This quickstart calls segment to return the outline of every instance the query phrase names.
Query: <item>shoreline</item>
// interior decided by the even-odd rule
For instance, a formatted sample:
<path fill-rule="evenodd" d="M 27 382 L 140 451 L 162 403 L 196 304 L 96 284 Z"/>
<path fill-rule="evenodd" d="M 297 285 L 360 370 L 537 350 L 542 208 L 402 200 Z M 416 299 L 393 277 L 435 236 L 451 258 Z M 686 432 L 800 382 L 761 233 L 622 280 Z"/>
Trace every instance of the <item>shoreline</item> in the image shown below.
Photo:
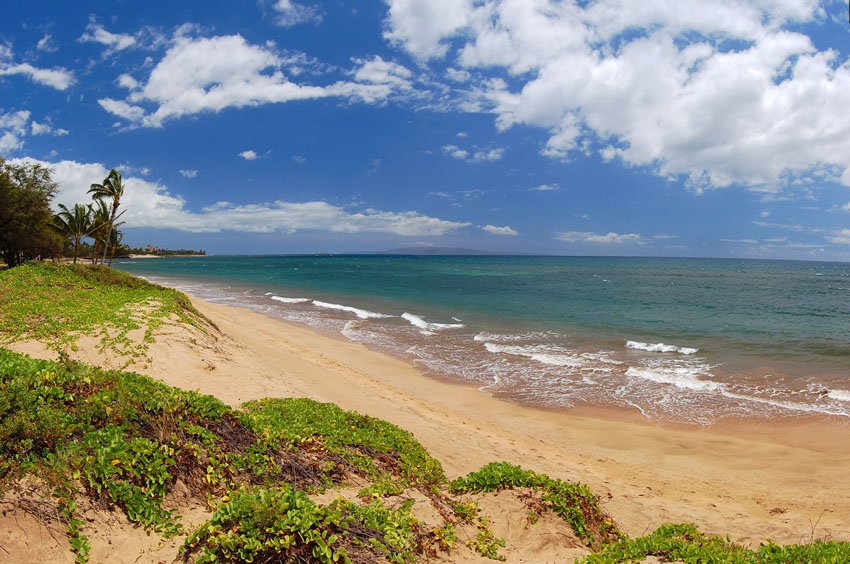
<path fill-rule="evenodd" d="M 610 496 L 608 508 L 630 534 L 638 535 L 665 522 L 693 522 L 716 535 L 730 534 L 735 541 L 757 544 L 762 541 L 797 542 L 811 534 L 812 524 L 818 522 L 814 536 L 850 540 L 850 503 L 840 485 L 845 481 L 850 427 L 833 421 L 817 420 L 751 423 L 731 422 L 714 427 L 685 428 L 635 420 L 596 408 L 562 412 L 533 408 L 494 398 L 475 387 L 430 377 L 411 364 L 356 343 L 237 306 L 214 304 L 192 296 L 192 302 L 261 365 L 273 364 L 261 386 L 265 395 L 301 395 L 388 420 L 410 431 L 442 462 L 449 477 L 462 475 L 494 460 L 506 460 L 557 477 L 585 482 L 604 497 Z M 241 402 L 250 399 L 248 389 L 229 393 L 208 382 L 200 390 Z M 193 381 L 184 375 L 180 383 L 184 387 Z"/>
<path fill-rule="evenodd" d="M 214 303 L 189 295 L 195 307 L 215 323 L 221 333 L 207 333 L 186 325 L 166 324 L 159 329 L 145 359 L 136 358 L 126 369 L 151 376 L 173 386 L 212 395 L 233 406 L 264 397 L 306 397 L 388 421 L 412 433 L 432 455 L 441 461 L 450 480 L 495 461 L 505 461 L 561 479 L 586 483 L 600 496 L 605 507 L 628 535 L 638 537 L 666 523 L 694 523 L 702 530 L 752 547 L 769 540 L 786 545 L 818 539 L 850 540 L 850 503 L 845 490 L 850 426 L 829 421 L 737 422 L 711 427 L 660 425 L 617 410 L 579 408 L 567 411 L 532 408 L 493 397 L 476 386 L 430 377 L 408 362 L 347 340 L 338 334 L 289 322 L 243 307 Z M 73 359 L 106 368 L 122 368 L 126 360 L 99 349 L 97 338 L 81 337 Z M 27 340 L 7 348 L 36 357 L 55 360 L 56 354 L 42 344 Z"/>

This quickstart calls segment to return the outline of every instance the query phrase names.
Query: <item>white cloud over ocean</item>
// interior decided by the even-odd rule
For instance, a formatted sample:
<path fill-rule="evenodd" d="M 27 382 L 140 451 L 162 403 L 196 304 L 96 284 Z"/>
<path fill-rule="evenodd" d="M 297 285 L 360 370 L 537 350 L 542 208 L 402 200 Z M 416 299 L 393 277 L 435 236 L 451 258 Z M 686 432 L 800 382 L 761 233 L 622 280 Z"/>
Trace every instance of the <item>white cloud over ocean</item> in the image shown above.
<path fill-rule="evenodd" d="M 322 201 L 291 202 L 280 200 L 262 203 L 241 204 L 218 202 L 197 212 L 188 209 L 187 203 L 181 196 L 171 193 L 166 185 L 141 178 L 129 176 L 124 178 L 126 191 L 122 202 L 127 212 L 121 217 L 128 228 L 146 227 L 200 233 L 231 231 L 250 233 L 266 233 L 275 232 L 292 233 L 303 230 L 313 230 L 337 233 L 382 233 L 408 237 L 441 236 L 468 226 L 468 222 L 447 221 L 413 211 L 392 212 L 368 208 L 354 211 Z M 13 163 L 37 163 L 52 169 L 54 180 L 61 186 L 53 204 L 68 204 L 91 200 L 87 192 L 91 184 L 106 177 L 108 169 L 101 163 L 81 163 L 67 160 L 54 163 L 25 158 L 9 160 Z"/>

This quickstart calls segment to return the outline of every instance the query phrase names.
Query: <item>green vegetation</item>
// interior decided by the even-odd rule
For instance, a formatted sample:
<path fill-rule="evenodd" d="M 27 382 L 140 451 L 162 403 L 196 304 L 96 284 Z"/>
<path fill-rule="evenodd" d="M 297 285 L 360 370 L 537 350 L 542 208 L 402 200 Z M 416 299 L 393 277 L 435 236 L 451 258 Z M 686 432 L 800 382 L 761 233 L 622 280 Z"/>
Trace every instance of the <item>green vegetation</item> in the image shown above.
<path fill-rule="evenodd" d="M 124 186 L 121 174 L 116 169 L 111 169 L 104 181 L 100 184 L 96 183 L 92 184 L 88 192 L 97 203 L 106 205 L 109 209 L 108 219 L 99 223 L 104 226 L 101 238 L 103 249 L 102 263 L 106 262 L 108 251 L 112 249 L 113 256 L 120 243 L 122 235 L 117 229 L 116 220 L 125 212 L 117 213 L 124 190 Z"/>
<path fill-rule="evenodd" d="M 150 246 L 144 247 L 129 247 L 125 245 L 121 245 L 116 253 L 115 257 L 126 257 L 130 255 L 152 255 L 161 257 L 180 256 L 205 256 L 206 252 L 203 250 L 179 249 L 167 249 Z"/>
<path fill-rule="evenodd" d="M 375 555 L 397 562 L 410 561 L 420 550 L 428 535 L 405 506 L 393 510 L 377 499 L 364 506 L 341 500 L 326 507 L 316 506 L 303 493 L 341 484 L 352 478 L 368 481 L 380 467 L 380 478 L 406 484 L 412 480 L 405 463 L 382 467 L 382 440 L 373 434 L 379 429 L 388 431 L 402 461 L 417 461 L 433 470 L 428 480 L 444 480 L 439 466 L 408 433 L 388 424 L 305 399 L 281 400 L 264 406 L 257 417 L 249 411 L 234 411 L 211 397 L 172 388 L 143 376 L 116 371 L 106 372 L 80 364 L 39 361 L 0 349 L 0 488 L 5 490 L 28 474 L 40 478 L 57 494 L 57 513 L 67 525 L 72 546 L 82 560 L 88 551 L 83 522 L 76 513 L 81 494 L 123 510 L 130 521 L 169 537 L 184 532 L 177 509 L 166 507 L 166 497 L 178 480 L 216 513 L 185 542 L 184 556 L 197 554 L 201 561 L 244 561 L 248 555 L 294 558 L 307 554 L 323 561 L 347 560 L 350 554 L 361 554 L 360 562 L 373 560 Z M 354 465 L 335 453 L 343 445 L 357 462 L 368 452 L 375 453 L 371 464 Z M 295 410 L 309 414 L 302 421 L 288 416 Z"/>
<path fill-rule="evenodd" d="M 507 489 L 520 488 L 530 488 L 539 492 L 549 508 L 566 521 L 572 529 L 589 547 L 596 548 L 621 538 L 622 534 L 608 515 L 600 508 L 598 497 L 585 485 L 561 481 L 505 462 L 493 462 L 477 471 L 457 479 L 450 484 L 450 492 L 457 494 L 464 493 L 495 492 Z"/>
<path fill-rule="evenodd" d="M 37 339 L 57 351 L 73 350 L 75 341 L 82 335 L 99 336 L 101 349 L 108 348 L 130 360 L 144 354 L 153 336 L 153 332 L 172 316 L 177 320 L 199 327 L 211 327 L 210 322 L 199 313 L 184 294 L 111 269 L 78 265 L 55 265 L 47 263 L 31 263 L 18 268 L 0 272 L 0 293 L 4 298 L 0 303 L 0 344 L 26 339 Z M 134 340 L 129 337 L 131 331 L 142 331 L 141 339 Z"/>
<path fill-rule="evenodd" d="M 334 562 L 412 562 L 441 551 L 471 550 L 488 559 L 504 560 L 505 540 L 494 535 L 492 517 L 484 514 L 476 496 L 517 488 L 529 511 L 528 528 L 546 510 L 558 515 L 593 552 L 582 563 L 639 562 L 650 556 L 666 561 L 735 563 L 850 562 L 850 543 L 815 541 L 806 545 L 782 546 L 768 544 L 752 549 L 698 531 L 692 524 L 665 525 L 647 536 L 630 540 L 601 507 L 599 498 L 585 485 L 558 480 L 505 462 L 494 462 L 448 484 L 441 465 L 409 433 L 385 421 L 307 399 L 263 399 L 234 410 L 211 396 L 169 387 L 150 378 L 126 372 L 102 370 L 63 358 L 61 362 L 38 361 L 0 348 L 0 494 L 11 494 L 24 507 L 35 507 L 45 521 L 63 523 L 70 548 L 83 563 L 91 552 L 86 507 L 105 506 L 124 513 L 130 522 L 162 537 L 182 537 L 178 557 L 190 562 L 301 561 Z M 31 337 L 46 340 L 62 351 L 80 334 L 101 336 L 104 346 L 123 351 L 130 331 L 141 329 L 149 340 L 155 327 L 169 317 L 205 330 L 209 326 L 182 294 L 106 268 L 32 263 L 0 274 L 0 337 L 3 343 Z M 186 526 L 181 513 L 189 499 L 210 509 L 207 521 L 194 528 Z M 439 523 L 427 525 L 416 517 L 414 493 L 440 515 Z M 309 497 L 329 490 L 335 495 L 347 487 L 360 494 L 322 504 Z M 52 499 L 48 505 L 27 498 L 33 484 Z"/>
<path fill-rule="evenodd" d="M 251 427 L 256 432 L 270 439 L 296 445 L 317 435 L 324 437 L 323 446 L 330 453 L 348 462 L 366 475 L 379 487 L 363 493 L 399 493 L 408 487 L 435 487 L 446 481 L 440 462 L 430 456 L 411 434 L 385 421 L 351 412 L 347 412 L 332 404 L 319 404 L 307 399 L 266 399 L 247 403 L 243 407 L 252 417 Z"/>
<path fill-rule="evenodd" d="M 92 220 L 92 208 L 91 204 L 85 206 L 79 203 L 74 205 L 73 210 L 69 210 L 64 204 L 59 204 L 60 212 L 55 215 L 54 222 L 59 230 L 72 240 L 73 244 L 73 263 L 76 265 L 81 246 L 82 238 L 91 234 L 95 229 Z"/>
<path fill-rule="evenodd" d="M 702 534 L 693 524 L 668 524 L 660 527 L 652 534 L 636 539 L 628 539 L 606 546 L 599 552 L 581 560 L 581 564 L 597 564 L 621 562 L 640 562 L 649 556 L 655 556 L 666 562 L 694 562 L 742 564 L 793 563 L 832 563 L 836 564 L 850 562 L 850 543 L 816 541 L 807 545 L 780 546 L 775 544 L 764 544 L 754 551 L 735 544 L 726 539 Z"/>
<path fill-rule="evenodd" d="M 64 240 L 53 226 L 53 217 L 50 208 L 50 202 L 58 190 L 57 184 L 53 181 L 49 170 L 37 164 L 10 165 L 0 158 L 0 254 L 7 266 L 13 267 L 36 257 L 57 257 L 63 253 Z"/>

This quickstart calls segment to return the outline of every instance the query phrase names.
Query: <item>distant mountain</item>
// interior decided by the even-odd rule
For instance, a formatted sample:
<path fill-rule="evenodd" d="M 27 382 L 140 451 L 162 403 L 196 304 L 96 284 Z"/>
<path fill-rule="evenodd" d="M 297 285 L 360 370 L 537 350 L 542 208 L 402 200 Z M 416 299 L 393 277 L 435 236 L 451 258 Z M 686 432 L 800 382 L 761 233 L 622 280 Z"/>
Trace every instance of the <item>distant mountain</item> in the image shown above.
<path fill-rule="evenodd" d="M 486 251 L 457 247 L 439 247 L 418 246 L 414 247 L 401 248 L 375 252 L 368 254 L 389 255 L 421 255 L 425 256 L 440 255 L 472 255 L 476 256 L 493 255 L 507 256 L 512 255 L 525 255 L 529 253 L 508 252 L 498 251 Z"/>

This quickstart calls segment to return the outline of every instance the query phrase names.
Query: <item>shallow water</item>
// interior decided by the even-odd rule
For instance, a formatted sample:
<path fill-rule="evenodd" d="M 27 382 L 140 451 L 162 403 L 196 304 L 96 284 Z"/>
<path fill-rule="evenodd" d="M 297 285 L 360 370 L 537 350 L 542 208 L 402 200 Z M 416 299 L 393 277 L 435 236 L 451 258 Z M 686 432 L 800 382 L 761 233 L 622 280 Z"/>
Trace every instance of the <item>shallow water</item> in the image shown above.
<path fill-rule="evenodd" d="M 850 418 L 850 265 L 837 263 L 731 260 L 632 258 L 354 256 L 253 256 L 249 257 L 200 257 L 116 261 L 119 268 L 193 293 L 211 301 L 245 306 L 280 318 L 342 333 L 350 339 L 411 360 L 427 371 L 477 385 L 498 396 L 533 405 L 568 408 L 579 405 L 620 406 L 638 410 L 650 419 L 708 424 L 722 418 L 824 415 Z"/>

